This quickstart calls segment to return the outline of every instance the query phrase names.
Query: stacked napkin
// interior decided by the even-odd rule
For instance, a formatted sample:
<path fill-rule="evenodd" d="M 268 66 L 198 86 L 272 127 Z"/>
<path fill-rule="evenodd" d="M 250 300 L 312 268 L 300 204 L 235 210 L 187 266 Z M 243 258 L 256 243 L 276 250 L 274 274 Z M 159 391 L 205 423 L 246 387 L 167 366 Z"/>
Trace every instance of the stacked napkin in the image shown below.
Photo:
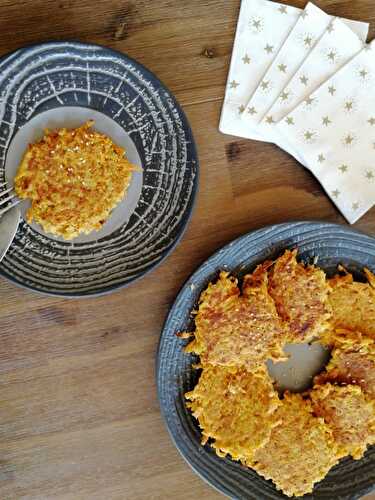
<path fill-rule="evenodd" d="M 375 44 L 366 44 L 369 24 L 330 16 L 310 2 L 303 11 L 299 9 L 267 0 L 243 0 L 241 7 L 220 123 L 220 130 L 224 133 L 252 139 L 273 142 L 294 156 L 317 177 L 330 197 L 349 222 L 353 223 L 375 204 L 375 98 L 371 98 L 371 91 L 375 93 Z"/>

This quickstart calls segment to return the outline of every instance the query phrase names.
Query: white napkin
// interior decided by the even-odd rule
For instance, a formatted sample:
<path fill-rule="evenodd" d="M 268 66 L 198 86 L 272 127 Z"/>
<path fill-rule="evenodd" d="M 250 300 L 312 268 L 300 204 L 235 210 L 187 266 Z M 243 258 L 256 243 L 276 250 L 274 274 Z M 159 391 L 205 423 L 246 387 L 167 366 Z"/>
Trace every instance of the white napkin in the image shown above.
<path fill-rule="evenodd" d="M 224 103 L 223 105 L 219 129 L 222 133 L 263 140 L 262 136 L 255 131 L 250 131 L 248 126 L 240 119 L 241 115 L 254 91 L 295 24 L 301 12 L 300 9 L 265 0 L 242 0 L 233 50 Z"/>
<path fill-rule="evenodd" d="M 296 151 L 302 151 L 307 166 L 319 180 L 330 197 L 349 222 L 354 223 L 375 204 L 375 57 L 374 42 L 365 48 L 331 78 L 323 84 L 302 103 L 274 127 L 283 135 Z"/>
<path fill-rule="evenodd" d="M 283 90 L 324 33 L 330 24 L 332 17 L 327 14 L 310 2 L 309 2 L 300 16 L 282 47 L 273 61 L 253 95 L 250 99 L 243 118 L 250 126 L 255 127 L 264 117 L 267 123 L 273 123 L 273 118 L 268 112 Z M 352 21 L 345 21 L 351 25 Z M 354 26 L 358 26 L 356 22 Z"/>
<path fill-rule="evenodd" d="M 276 123 L 289 113 L 301 102 L 344 65 L 363 48 L 363 42 L 353 30 L 344 22 L 338 18 L 334 18 L 321 38 L 287 85 L 283 90 L 274 104 L 268 112 Z"/>

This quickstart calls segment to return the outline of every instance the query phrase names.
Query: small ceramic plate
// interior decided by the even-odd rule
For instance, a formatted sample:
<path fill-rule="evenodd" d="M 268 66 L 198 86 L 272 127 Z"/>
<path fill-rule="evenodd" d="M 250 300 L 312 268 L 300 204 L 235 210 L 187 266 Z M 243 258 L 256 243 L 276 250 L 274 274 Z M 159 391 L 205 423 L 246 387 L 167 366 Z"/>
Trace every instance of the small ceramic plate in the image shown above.
<path fill-rule="evenodd" d="M 28 144 L 41 138 L 46 128 L 76 127 L 92 119 L 96 130 L 107 135 L 117 144 L 126 149 L 128 159 L 143 170 L 134 173 L 127 194 L 111 215 L 100 231 L 79 237 L 69 242 L 44 232 L 38 224 L 26 224 L 25 219 L 28 203 L 24 201 L 21 206 L 22 219 L 15 239 L 0 267 L 0 274 L 18 284 L 43 293 L 73 297 L 103 294 L 126 285 L 139 278 L 159 264 L 172 250 L 183 233 L 191 214 L 198 183 L 198 161 L 193 136 L 185 115 L 172 95 L 153 74 L 135 61 L 122 54 L 100 46 L 69 42 L 54 42 L 23 48 L 0 60 L 0 185 L 5 179 L 10 187 Z"/>
<path fill-rule="evenodd" d="M 277 258 L 284 250 L 299 247 L 299 259 L 311 263 L 318 259 L 318 264 L 331 276 L 336 272 L 338 264 L 342 264 L 359 279 L 364 279 L 362 268 L 366 267 L 375 272 L 375 239 L 342 226 L 315 222 L 303 222 L 276 225 L 250 233 L 230 243 L 211 257 L 192 275 L 179 294 L 168 316 L 161 336 L 157 358 L 157 383 L 161 410 L 174 443 L 185 459 L 197 473 L 214 487 L 231 498 L 259 500 L 289 498 L 277 491 L 272 482 L 264 479 L 251 470 L 228 458 L 220 459 L 208 445 L 202 447 L 199 426 L 185 405 L 184 394 L 196 385 L 199 374 L 191 367 L 197 358 L 182 351 L 186 342 L 175 336 L 176 332 L 193 331 L 192 311 L 196 306 L 201 292 L 209 282 L 216 279 L 220 270 L 228 270 L 240 279 L 264 260 Z M 305 495 L 303 499 L 347 500 L 359 498 L 375 487 L 375 446 L 372 446 L 361 460 L 344 459 L 332 469 L 323 481 L 317 484 L 312 495 Z M 300 390 L 307 387 L 312 375 L 320 371 L 327 359 L 327 354 L 324 350 L 306 345 L 289 349 L 292 357 L 283 367 L 272 372 L 280 387 Z"/>

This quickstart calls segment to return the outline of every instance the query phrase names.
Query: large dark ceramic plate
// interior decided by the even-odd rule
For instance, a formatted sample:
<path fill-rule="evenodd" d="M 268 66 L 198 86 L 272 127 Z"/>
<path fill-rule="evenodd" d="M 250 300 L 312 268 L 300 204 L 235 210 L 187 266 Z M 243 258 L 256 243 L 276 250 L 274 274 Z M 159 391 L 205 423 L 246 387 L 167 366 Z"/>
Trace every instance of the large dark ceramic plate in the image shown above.
<path fill-rule="evenodd" d="M 168 316 L 161 336 L 157 360 L 157 382 L 161 410 L 174 443 L 185 459 L 198 474 L 221 492 L 233 498 L 259 500 L 288 498 L 275 489 L 272 483 L 263 479 L 254 472 L 229 459 L 219 459 L 208 445 L 203 447 L 200 443 L 200 432 L 197 422 L 186 408 L 183 394 L 193 388 L 197 380 L 197 372 L 191 368 L 194 356 L 183 354 L 184 341 L 176 337 L 175 333 L 192 329 L 191 312 L 195 307 L 201 291 L 207 286 L 208 282 L 216 278 L 220 269 L 227 269 L 240 278 L 264 260 L 276 258 L 287 248 L 298 247 L 300 259 L 311 262 L 316 256 L 320 266 L 330 275 L 334 274 L 338 264 L 342 264 L 360 280 L 364 266 L 375 272 L 375 239 L 342 226 L 315 222 L 302 222 L 276 225 L 250 233 L 230 243 L 211 257 L 192 275 L 179 294 Z M 305 495 L 304 499 L 342 500 L 359 498 L 375 486 L 375 447 L 371 447 L 360 461 L 344 458 L 314 490 L 313 495 Z"/>
<path fill-rule="evenodd" d="M 112 219 L 104 226 L 102 231 L 67 242 L 44 233 L 41 228 L 22 221 L 10 250 L 0 267 L 0 273 L 16 283 L 41 292 L 65 296 L 81 296 L 105 293 L 130 283 L 158 265 L 174 247 L 183 233 L 191 213 L 198 183 L 198 160 L 193 137 L 186 117 L 173 96 L 154 75 L 137 62 L 120 53 L 103 47 L 72 42 L 54 42 L 23 48 L 0 60 L 0 184 L 5 180 L 11 185 L 22 148 L 42 135 L 44 127 L 76 126 L 93 116 L 98 130 L 108 134 L 129 151 L 132 161 L 143 167 L 143 172 L 135 174 L 124 204 L 113 212 Z"/>

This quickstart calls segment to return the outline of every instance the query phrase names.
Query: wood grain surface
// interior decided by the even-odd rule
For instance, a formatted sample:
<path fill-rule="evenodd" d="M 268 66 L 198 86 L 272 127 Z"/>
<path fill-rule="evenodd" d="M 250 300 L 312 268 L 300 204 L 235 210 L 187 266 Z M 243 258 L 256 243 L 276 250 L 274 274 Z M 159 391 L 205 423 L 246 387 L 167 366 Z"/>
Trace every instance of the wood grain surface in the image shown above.
<path fill-rule="evenodd" d="M 150 68 L 176 95 L 188 115 L 198 144 L 201 164 L 200 192 L 192 221 L 181 243 L 171 257 L 153 273 L 133 286 L 107 297 L 77 301 L 38 296 L 0 280 L 0 499 L 111 499 L 214 499 L 222 497 L 193 473 L 174 449 L 160 416 L 155 385 L 154 363 L 159 335 L 166 315 L 179 289 L 193 270 L 216 249 L 239 235 L 268 224 L 292 220 L 315 219 L 345 223 L 316 180 L 293 159 L 275 146 L 222 135 L 218 132 L 218 123 L 239 7 L 239 0 L 43 0 L 2 0 L 0 4 L 0 56 L 25 44 L 55 39 L 72 39 L 103 44 L 126 53 Z M 370 39 L 375 35 L 374 0 L 321 0 L 316 3 L 332 14 L 371 22 Z M 374 208 L 354 226 L 375 236 L 375 212 Z M 303 0 L 291 0 L 294 5 L 303 8 Z"/>

